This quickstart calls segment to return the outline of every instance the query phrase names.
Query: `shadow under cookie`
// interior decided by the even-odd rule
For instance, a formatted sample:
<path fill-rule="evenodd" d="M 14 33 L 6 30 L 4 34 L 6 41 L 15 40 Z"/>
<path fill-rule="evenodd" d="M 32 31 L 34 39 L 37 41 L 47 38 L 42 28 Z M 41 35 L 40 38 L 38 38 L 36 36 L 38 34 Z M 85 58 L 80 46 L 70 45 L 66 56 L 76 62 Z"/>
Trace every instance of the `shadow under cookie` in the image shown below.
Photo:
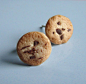
<path fill-rule="evenodd" d="M 4 63 L 11 65 L 24 66 L 31 66 L 29 65 L 28 65 L 22 62 L 17 55 L 17 53 L 16 49 L 12 50 L 11 52 L 3 54 L 2 58 L 1 56 L 1 61 Z"/>

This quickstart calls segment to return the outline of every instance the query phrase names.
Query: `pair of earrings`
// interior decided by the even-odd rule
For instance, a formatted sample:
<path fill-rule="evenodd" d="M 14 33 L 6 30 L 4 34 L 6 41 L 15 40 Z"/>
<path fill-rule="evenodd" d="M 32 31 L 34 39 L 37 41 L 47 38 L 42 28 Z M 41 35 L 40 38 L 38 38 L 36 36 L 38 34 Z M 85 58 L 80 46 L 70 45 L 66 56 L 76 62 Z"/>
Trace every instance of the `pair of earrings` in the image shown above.
<path fill-rule="evenodd" d="M 25 63 L 31 65 L 39 65 L 45 61 L 46 60 L 47 60 L 50 55 L 52 49 L 51 46 L 51 42 L 55 44 L 60 44 L 65 43 L 69 40 L 72 35 L 73 31 L 73 26 L 71 22 L 67 17 L 60 15 L 56 15 L 52 17 L 47 21 L 46 26 L 43 26 L 40 28 L 45 27 L 45 31 L 46 35 L 40 32 L 31 32 L 27 33 L 20 38 L 17 44 L 17 52 L 20 59 Z"/>

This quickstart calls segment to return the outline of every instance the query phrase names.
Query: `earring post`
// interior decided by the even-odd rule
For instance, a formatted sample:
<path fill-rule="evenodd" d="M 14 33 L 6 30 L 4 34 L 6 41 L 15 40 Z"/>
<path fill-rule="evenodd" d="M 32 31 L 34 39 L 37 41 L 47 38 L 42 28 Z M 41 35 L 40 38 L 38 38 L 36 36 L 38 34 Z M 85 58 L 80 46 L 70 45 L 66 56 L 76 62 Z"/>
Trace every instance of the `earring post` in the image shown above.
<path fill-rule="evenodd" d="M 47 27 L 44 25 L 42 25 L 40 28 Z"/>

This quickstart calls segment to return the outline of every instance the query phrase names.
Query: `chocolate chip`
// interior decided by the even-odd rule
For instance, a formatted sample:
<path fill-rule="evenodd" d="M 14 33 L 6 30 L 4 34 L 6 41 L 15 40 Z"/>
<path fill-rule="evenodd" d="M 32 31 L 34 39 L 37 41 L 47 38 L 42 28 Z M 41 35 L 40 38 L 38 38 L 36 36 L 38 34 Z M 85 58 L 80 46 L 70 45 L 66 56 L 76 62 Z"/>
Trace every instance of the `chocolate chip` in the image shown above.
<path fill-rule="evenodd" d="M 35 51 L 35 48 L 32 48 L 32 51 Z"/>
<path fill-rule="evenodd" d="M 62 28 L 63 31 L 66 29 Z"/>
<path fill-rule="evenodd" d="M 53 34 L 55 33 L 54 31 Z"/>
<path fill-rule="evenodd" d="M 47 44 L 46 42 L 45 47 Z"/>
<path fill-rule="evenodd" d="M 44 58 L 42 57 L 38 58 L 40 59 Z"/>
<path fill-rule="evenodd" d="M 59 29 L 56 29 L 56 31 L 60 36 L 62 33 L 63 32 Z"/>
<path fill-rule="evenodd" d="M 22 47 L 21 50 L 26 48 L 31 46 L 29 44 L 28 46 Z"/>
<path fill-rule="evenodd" d="M 33 53 L 35 52 L 35 48 L 33 48 L 33 49 L 28 51 L 24 51 L 24 53 L 34 54 Z"/>
<path fill-rule="evenodd" d="M 70 29 L 68 29 L 68 32 L 72 30 Z"/>
<path fill-rule="evenodd" d="M 34 53 L 38 53 L 38 48 L 36 51 L 35 48 L 32 48 L 32 50 L 22 52 L 25 53 L 33 54 L 34 56 Z"/>
<path fill-rule="evenodd" d="M 24 53 L 27 53 L 31 54 L 35 53 L 31 50 L 29 51 L 24 51 Z"/>
<path fill-rule="evenodd" d="M 63 39 L 63 35 L 61 35 L 60 37 L 61 41 Z"/>
<path fill-rule="evenodd" d="M 30 56 L 30 59 L 35 59 L 37 57 L 34 56 Z"/>
<path fill-rule="evenodd" d="M 38 45 L 40 43 L 38 41 L 34 41 L 34 46 Z"/>
<path fill-rule="evenodd" d="M 57 22 L 58 25 L 62 25 L 61 24 L 60 20 L 59 22 Z"/>

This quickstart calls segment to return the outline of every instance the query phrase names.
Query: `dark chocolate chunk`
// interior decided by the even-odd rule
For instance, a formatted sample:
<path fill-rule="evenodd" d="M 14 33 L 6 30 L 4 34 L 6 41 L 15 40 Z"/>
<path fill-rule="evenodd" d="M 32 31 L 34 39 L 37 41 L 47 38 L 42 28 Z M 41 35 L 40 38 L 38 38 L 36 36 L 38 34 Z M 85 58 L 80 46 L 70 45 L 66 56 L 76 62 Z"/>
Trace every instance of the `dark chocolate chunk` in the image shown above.
<path fill-rule="evenodd" d="M 34 41 L 34 46 L 38 45 L 40 43 L 38 41 Z"/>
<path fill-rule="evenodd" d="M 58 25 L 62 25 L 61 24 L 60 20 L 59 22 L 57 22 Z"/>
<path fill-rule="evenodd" d="M 21 50 L 26 48 L 31 46 L 29 45 L 27 46 L 25 46 L 21 48 Z"/>
<path fill-rule="evenodd" d="M 33 48 L 32 50 L 34 53 L 35 49 L 35 48 Z"/>
<path fill-rule="evenodd" d="M 33 50 L 28 51 L 29 54 L 33 54 L 34 53 Z"/>
<path fill-rule="evenodd" d="M 72 30 L 70 29 L 68 29 L 68 32 Z"/>
<path fill-rule="evenodd" d="M 63 35 L 61 35 L 60 37 L 61 41 L 63 39 Z"/>
<path fill-rule="evenodd" d="M 24 53 L 27 53 L 31 54 L 35 53 L 31 50 L 29 51 L 24 51 Z"/>
<path fill-rule="evenodd" d="M 42 57 L 38 58 L 40 59 L 44 58 Z"/>
<path fill-rule="evenodd" d="M 28 53 L 28 51 L 24 51 L 23 53 Z"/>
<path fill-rule="evenodd" d="M 53 34 L 55 33 L 54 31 Z"/>
<path fill-rule="evenodd" d="M 47 44 L 46 42 L 45 47 Z"/>
<path fill-rule="evenodd" d="M 30 56 L 30 59 L 35 59 L 37 57 L 34 56 Z"/>
<path fill-rule="evenodd" d="M 26 51 L 24 51 L 24 53 L 35 54 L 33 53 L 38 53 L 38 48 L 36 51 L 35 48 L 32 48 L 32 50 Z"/>
<path fill-rule="evenodd" d="M 56 31 L 60 36 L 62 33 L 63 32 L 59 29 L 56 29 Z"/>
<path fill-rule="evenodd" d="M 63 31 L 66 29 L 62 28 Z"/>

